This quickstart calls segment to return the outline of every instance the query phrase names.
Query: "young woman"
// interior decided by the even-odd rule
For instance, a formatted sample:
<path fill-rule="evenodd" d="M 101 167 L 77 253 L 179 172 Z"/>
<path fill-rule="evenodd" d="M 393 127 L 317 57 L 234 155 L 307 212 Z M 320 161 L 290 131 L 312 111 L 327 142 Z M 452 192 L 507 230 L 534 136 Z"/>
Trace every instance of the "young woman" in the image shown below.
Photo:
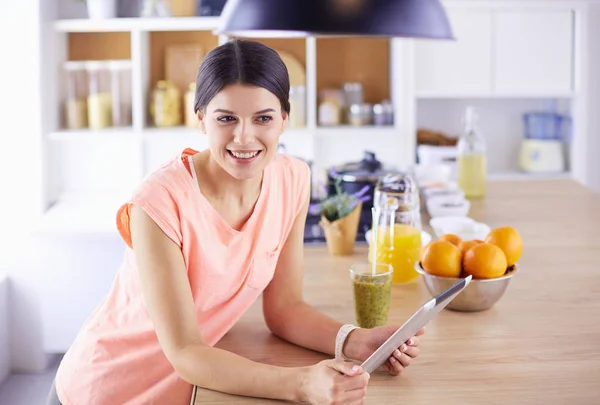
<path fill-rule="evenodd" d="M 199 152 L 188 148 L 147 177 L 117 214 L 117 227 L 126 245 L 125 259 L 107 296 L 87 320 L 58 369 L 50 401 L 67 405 L 163 404 L 189 405 L 193 385 L 233 394 L 320 404 L 359 404 L 364 400 L 369 376 L 344 358 L 364 360 L 396 330 L 393 326 L 357 330 L 329 318 L 306 304 L 302 297 L 303 235 L 309 201 L 310 175 L 308 166 L 299 160 L 275 153 L 290 112 L 288 71 L 276 51 L 253 41 L 233 40 L 209 52 L 199 68 L 195 106 L 200 129 L 209 139 L 209 149 Z M 288 368 L 261 364 L 213 347 L 262 293 L 267 326 L 275 335 L 295 344 L 337 357 L 309 367 Z M 419 353 L 417 335 L 399 349 L 382 368 L 397 376 Z"/>

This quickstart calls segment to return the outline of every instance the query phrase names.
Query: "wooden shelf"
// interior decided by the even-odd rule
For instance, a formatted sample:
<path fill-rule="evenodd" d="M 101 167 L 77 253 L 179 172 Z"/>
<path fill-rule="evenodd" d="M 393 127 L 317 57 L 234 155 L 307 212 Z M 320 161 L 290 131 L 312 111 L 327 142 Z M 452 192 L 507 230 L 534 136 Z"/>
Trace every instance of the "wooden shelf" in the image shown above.
<path fill-rule="evenodd" d="M 68 35 L 68 60 L 75 60 L 79 61 L 92 60 L 127 60 L 131 59 L 131 41 L 129 32 L 95 32 L 93 33 L 72 33 Z"/>
<path fill-rule="evenodd" d="M 113 140 L 117 139 L 134 140 L 141 137 L 130 127 L 113 127 L 100 130 L 91 130 L 87 129 L 77 130 L 61 130 L 49 134 L 49 139 L 57 141 L 99 141 L 107 139 Z"/>
<path fill-rule="evenodd" d="M 203 58 L 207 53 L 218 45 L 218 37 L 207 31 L 191 31 L 187 32 L 177 31 L 164 31 L 160 32 L 151 32 L 149 38 L 149 58 L 150 66 L 148 89 L 152 89 L 156 85 L 157 81 L 166 79 L 167 54 L 170 46 L 180 46 L 195 45 L 199 47 Z M 189 79 L 189 82 L 195 82 L 197 69 L 201 61 L 201 58 L 195 65 L 194 72 Z M 183 87 L 179 90 L 183 92 L 188 88 Z"/>
<path fill-rule="evenodd" d="M 212 31 L 218 28 L 220 19 L 217 17 L 178 17 L 174 18 L 118 18 L 103 20 L 77 19 L 67 19 L 59 20 L 54 23 L 54 29 L 59 32 L 105 32 L 128 31 L 194 31 L 199 30 L 208 31 Z"/>
<path fill-rule="evenodd" d="M 344 82 L 360 82 L 363 86 L 364 101 L 368 103 L 378 103 L 385 99 L 390 99 L 390 43 L 389 39 L 373 38 L 317 38 L 316 44 L 317 52 L 317 96 L 321 90 L 331 88 L 341 88 Z"/>

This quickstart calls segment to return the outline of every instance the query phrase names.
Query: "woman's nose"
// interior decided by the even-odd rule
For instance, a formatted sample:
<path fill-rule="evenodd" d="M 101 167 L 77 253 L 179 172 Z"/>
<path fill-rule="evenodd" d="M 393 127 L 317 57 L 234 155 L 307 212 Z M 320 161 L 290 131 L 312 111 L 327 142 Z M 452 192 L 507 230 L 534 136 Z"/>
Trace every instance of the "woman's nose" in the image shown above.
<path fill-rule="evenodd" d="M 250 125 L 245 125 L 247 124 L 240 123 L 236 128 L 234 132 L 234 142 L 241 145 L 251 144 L 255 139 L 255 135 Z"/>

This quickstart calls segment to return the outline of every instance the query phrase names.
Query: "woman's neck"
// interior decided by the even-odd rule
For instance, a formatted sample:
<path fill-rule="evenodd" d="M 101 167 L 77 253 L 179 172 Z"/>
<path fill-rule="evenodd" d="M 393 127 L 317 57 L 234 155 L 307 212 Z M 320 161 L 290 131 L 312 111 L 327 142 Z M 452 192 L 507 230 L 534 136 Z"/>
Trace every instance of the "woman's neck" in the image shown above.
<path fill-rule="evenodd" d="M 196 170 L 197 171 L 201 190 L 205 193 L 209 193 L 211 197 L 218 200 L 227 199 L 233 199 L 243 205 L 255 203 L 260 193 L 262 182 L 262 176 L 246 180 L 239 180 L 234 178 L 217 163 L 212 157 L 209 150 L 198 153 L 194 159 Z"/>

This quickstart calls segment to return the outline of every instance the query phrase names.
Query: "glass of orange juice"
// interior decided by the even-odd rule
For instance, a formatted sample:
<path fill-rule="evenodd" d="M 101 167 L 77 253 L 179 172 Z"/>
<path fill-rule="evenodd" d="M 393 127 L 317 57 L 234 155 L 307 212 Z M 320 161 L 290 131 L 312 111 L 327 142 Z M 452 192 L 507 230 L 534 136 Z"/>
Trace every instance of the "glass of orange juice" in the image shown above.
<path fill-rule="evenodd" d="M 404 211 L 394 203 L 373 208 L 373 228 L 371 232 L 371 240 L 369 246 L 369 261 L 391 265 L 393 269 L 392 283 L 404 283 L 414 280 L 418 275 L 414 267 L 419 259 L 421 251 L 421 232 L 420 215 L 410 211 Z"/>

